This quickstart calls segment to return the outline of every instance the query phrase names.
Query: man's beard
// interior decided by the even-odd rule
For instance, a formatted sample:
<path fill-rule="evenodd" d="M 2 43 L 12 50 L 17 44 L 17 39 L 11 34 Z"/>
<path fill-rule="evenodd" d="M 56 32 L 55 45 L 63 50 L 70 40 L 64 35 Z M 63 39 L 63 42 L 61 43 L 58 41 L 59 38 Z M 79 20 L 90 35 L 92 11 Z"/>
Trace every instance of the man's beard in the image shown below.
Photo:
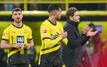
<path fill-rule="evenodd" d="M 16 23 L 19 23 L 23 20 L 20 19 L 15 20 Z"/>

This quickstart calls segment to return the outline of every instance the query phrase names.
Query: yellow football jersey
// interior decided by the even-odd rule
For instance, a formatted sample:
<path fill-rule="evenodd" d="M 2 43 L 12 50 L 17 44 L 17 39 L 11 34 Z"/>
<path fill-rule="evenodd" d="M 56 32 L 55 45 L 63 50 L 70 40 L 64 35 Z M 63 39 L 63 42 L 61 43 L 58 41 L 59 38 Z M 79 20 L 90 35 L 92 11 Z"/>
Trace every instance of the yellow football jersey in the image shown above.
<path fill-rule="evenodd" d="M 9 44 L 24 43 L 22 44 L 26 45 L 29 39 L 32 39 L 32 32 L 30 28 L 30 27 L 27 26 L 23 24 L 23 26 L 19 28 L 18 28 L 14 25 L 12 24 L 8 26 L 4 31 L 2 37 L 3 40 L 8 40 L 9 42 Z"/>
<path fill-rule="evenodd" d="M 49 53 L 55 51 L 59 49 L 61 45 L 60 45 L 62 41 L 66 44 L 67 44 L 67 38 L 63 39 L 62 40 L 62 36 L 58 34 L 62 34 L 60 33 L 64 32 L 63 27 L 61 23 L 57 21 L 56 25 L 52 24 L 52 22 L 48 20 L 45 20 L 42 24 L 40 29 L 41 37 L 42 44 L 40 52 L 40 54 L 44 54 Z"/>

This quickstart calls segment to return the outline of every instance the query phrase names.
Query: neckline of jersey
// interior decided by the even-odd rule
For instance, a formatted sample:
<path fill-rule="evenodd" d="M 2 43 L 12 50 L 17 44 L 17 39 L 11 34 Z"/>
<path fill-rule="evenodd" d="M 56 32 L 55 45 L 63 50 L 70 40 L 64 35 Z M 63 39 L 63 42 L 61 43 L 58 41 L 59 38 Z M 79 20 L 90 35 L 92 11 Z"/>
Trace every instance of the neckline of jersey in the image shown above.
<path fill-rule="evenodd" d="M 13 24 L 12 23 L 13 26 L 19 29 L 23 27 L 23 23 L 21 27 L 17 27 Z"/>
<path fill-rule="evenodd" d="M 48 20 L 52 25 L 56 26 L 57 25 L 57 21 L 56 24 L 52 23 L 52 20 L 51 22 L 48 18 Z"/>

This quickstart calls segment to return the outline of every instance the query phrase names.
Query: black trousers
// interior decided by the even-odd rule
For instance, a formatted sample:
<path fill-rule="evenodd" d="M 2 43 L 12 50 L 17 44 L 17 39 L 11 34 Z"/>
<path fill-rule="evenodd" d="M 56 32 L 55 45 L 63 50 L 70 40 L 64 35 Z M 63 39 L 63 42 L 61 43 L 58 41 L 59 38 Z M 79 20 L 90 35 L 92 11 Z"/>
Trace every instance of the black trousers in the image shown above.
<path fill-rule="evenodd" d="M 81 64 L 73 64 L 71 65 L 66 65 L 66 67 L 82 67 Z"/>
<path fill-rule="evenodd" d="M 41 54 L 40 67 L 62 67 L 62 63 L 63 65 L 61 54 L 59 49 L 58 51 L 57 51 L 50 53 L 42 55 Z"/>
<path fill-rule="evenodd" d="M 8 64 L 7 67 L 29 67 L 29 64 Z"/>
<path fill-rule="evenodd" d="M 63 50 L 62 55 L 63 61 L 66 66 L 67 67 L 81 67 L 80 61 L 81 63 L 81 58 L 82 52 L 81 47 L 76 48 L 72 48 L 72 50 L 69 46 L 65 46 Z"/>

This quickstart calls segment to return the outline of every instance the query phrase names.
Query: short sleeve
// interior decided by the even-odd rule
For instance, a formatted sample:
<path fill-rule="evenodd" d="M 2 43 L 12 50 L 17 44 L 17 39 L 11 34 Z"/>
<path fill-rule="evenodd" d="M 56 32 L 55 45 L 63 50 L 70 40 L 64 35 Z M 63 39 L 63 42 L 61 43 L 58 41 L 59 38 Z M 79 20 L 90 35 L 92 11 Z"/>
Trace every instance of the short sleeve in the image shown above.
<path fill-rule="evenodd" d="M 44 38 L 48 39 L 46 38 L 51 38 L 50 35 L 51 35 L 48 27 L 44 25 L 42 25 L 40 31 L 41 35 L 41 39 L 46 39 Z"/>
<path fill-rule="evenodd" d="M 9 33 L 9 29 L 7 28 L 3 31 L 2 38 L 2 39 L 7 40 L 9 40 L 9 35 L 10 37 Z"/>
<path fill-rule="evenodd" d="M 30 27 L 28 29 L 28 39 L 32 39 L 32 31 Z"/>

